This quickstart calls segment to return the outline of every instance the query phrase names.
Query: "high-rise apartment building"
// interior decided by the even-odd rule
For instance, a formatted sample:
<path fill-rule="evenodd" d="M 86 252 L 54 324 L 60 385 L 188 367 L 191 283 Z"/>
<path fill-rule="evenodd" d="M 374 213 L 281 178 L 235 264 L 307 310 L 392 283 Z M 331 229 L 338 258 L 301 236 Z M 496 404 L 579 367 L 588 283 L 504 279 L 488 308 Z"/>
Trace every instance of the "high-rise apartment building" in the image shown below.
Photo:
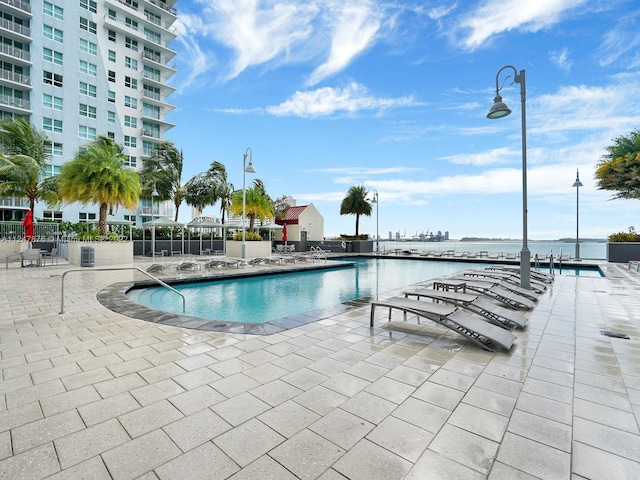
<path fill-rule="evenodd" d="M 0 88 L 0 115 L 3 119 L 24 117 L 51 139 L 51 149 L 45 175 L 56 175 L 63 164 L 73 158 L 81 147 L 100 135 L 108 136 L 123 146 L 128 157 L 127 167 L 139 171 L 144 160 L 152 154 L 154 147 L 174 125 L 166 120 L 167 114 L 174 108 L 167 99 L 175 89 L 168 82 L 176 71 L 172 62 L 176 52 L 169 47 L 176 36 L 173 24 L 176 19 L 175 0 L 0 0 Z M 98 205 L 69 205 L 60 210 L 51 209 L 41 201 L 36 204 L 35 217 L 71 221 L 95 221 L 98 216 Z M 28 208 L 28 203 L 20 199 L 0 198 L 0 220 L 21 219 Z M 119 210 L 117 216 L 140 223 L 151 218 L 151 204 L 143 200 L 136 211 Z"/>

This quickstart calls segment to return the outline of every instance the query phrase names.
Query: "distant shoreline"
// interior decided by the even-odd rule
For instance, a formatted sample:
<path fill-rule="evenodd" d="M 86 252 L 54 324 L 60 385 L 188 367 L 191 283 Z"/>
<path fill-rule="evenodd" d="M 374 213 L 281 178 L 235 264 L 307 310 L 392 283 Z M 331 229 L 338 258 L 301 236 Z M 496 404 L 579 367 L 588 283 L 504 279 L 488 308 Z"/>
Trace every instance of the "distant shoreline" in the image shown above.
<path fill-rule="evenodd" d="M 493 243 L 504 242 L 521 242 L 521 239 L 495 238 L 467 237 L 460 238 L 462 239 L 432 240 L 426 239 L 422 240 L 418 238 L 404 239 L 379 239 L 379 242 L 409 242 L 432 243 L 455 242 L 489 242 Z M 536 240 L 528 239 L 528 242 L 566 243 L 575 244 L 575 238 L 560 238 L 562 239 L 544 240 Z M 580 238 L 578 243 L 608 243 L 607 239 Z"/>

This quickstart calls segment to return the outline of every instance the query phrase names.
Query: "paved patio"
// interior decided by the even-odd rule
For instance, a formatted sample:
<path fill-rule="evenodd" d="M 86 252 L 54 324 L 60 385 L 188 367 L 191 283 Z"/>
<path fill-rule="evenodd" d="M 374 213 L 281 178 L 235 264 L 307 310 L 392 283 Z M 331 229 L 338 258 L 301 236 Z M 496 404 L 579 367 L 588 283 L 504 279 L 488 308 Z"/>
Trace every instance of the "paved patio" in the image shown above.
<path fill-rule="evenodd" d="M 0 327 L 0 478 L 15 479 L 293 479 L 352 480 L 437 479 L 639 479 L 640 475 L 640 274 L 628 271 L 625 266 L 607 265 L 608 278 L 560 276 L 528 316 L 531 321 L 510 352 L 490 353 L 433 324 L 395 313 L 391 324 L 386 322 L 386 311 L 380 309 L 375 328 L 368 328 L 370 308 L 361 307 L 271 335 L 258 336 L 193 330 L 144 322 L 110 311 L 96 301 L 96 292 L 110 284 L 142 277 L 139 273 L 85 271 L 67 276 L 64 314 L 59 314 L 61 274 L 71 267 L 61 264 L 39 268 L 21 268 L 17 264 L 1 270 Z M 602 336 L 601 329 L 630 335 L 630 340 Z"/>

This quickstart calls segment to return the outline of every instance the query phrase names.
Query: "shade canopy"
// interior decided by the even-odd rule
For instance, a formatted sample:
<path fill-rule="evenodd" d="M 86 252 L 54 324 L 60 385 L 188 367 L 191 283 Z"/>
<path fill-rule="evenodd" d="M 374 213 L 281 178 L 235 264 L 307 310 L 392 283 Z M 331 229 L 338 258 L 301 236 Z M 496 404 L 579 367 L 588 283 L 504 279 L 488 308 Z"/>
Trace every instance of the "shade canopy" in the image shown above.
<path fill-rule="evenodd" d="M 172 220 L 166 217 L 159 217 L 150 221 L 144 222 L 142 226 L 155 226 L 176 227 L 183 227 L 184 225 L 183 223 Z"/>
<path fill-rule="evenodd" d="M 132 221 L 121 219 L 119 219 L 112 215 L 107 215 L 107 224 L 110 225 L 132 225 L 133 223 Z"/>
<path fill-rule="evenodd" d="M 188 223 L 187 226 L 191 228 L 227 228 L 227 225 L 221 224 L 221 223 L 208 220 L 203 221 L 194 222 L 194 221 Z"/>

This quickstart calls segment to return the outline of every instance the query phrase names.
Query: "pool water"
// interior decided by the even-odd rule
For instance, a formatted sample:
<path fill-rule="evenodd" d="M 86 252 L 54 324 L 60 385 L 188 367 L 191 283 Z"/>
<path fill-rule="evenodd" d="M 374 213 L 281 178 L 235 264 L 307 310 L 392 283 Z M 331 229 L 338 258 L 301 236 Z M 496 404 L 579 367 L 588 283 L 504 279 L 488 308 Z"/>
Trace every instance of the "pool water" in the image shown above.
<path fill-rule="evenodd" d="M 186 315 L 235 322 L 262 323 L 370 296 L 471 268 L 475 264 L 460 262 L 437 262 L 377 259 L 348 258 L 356 266 L 337 269 L 295 272 L 264 276 L 174 285 L 186 298 Z M 165 288 L 146 288 L 138 294 L 137 301 L 147 307 L 173 313 L 182 313 L 182 302 L 179 296 Z"/>
<path fill-rule="evenodd" d="M 336 269 L 294 272 L 262 276 L 174 285 L 185 297 L 186 315 L 208 319 L 232 322 L 262 323 L 379 294 L 465 270 L 481 268 L 477 263 L 415 261 L 395 259 L 363 258 L 344 258 L 356 266 Z M 146 307 L 173 313 L 182 313 L 182 300 L 177 294 L 161 287 L 152 287 L 136 292 L 138 302 Z M 555 268 L 556 275 L 601 276 L 598 269 Z"/>

